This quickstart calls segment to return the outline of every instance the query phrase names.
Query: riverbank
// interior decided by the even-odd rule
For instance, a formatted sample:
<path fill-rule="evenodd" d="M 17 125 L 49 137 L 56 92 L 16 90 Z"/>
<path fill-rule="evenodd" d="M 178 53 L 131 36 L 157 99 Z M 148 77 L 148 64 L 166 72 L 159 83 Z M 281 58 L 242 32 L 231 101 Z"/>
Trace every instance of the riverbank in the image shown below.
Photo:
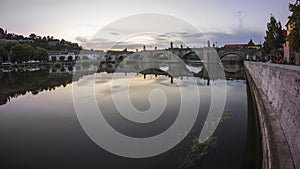
<path fill-rule="evenodd" d="M 25 63 L 9 64 L 4 64 L 0 65 L 0 67 L 5 68 L 16 68 L 20 67 L 35 66 L 51 66 L 55 64 L 57 62 L 36 62 L 34 63 Z M 59 63 L 67 65 L 72 65 L 76 63 L 74 62 L 59 62 Z"/>

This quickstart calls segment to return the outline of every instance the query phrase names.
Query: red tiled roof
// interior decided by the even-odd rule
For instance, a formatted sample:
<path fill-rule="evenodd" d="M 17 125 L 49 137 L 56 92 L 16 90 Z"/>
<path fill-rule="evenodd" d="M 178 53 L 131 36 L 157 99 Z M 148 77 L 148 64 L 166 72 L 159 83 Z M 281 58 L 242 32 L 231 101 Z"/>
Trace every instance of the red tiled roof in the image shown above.
<path fill-rule="evenodd" d="M 223 46 L 225 47 L 223 48 L 241 48 L 247 46 L 247 44 L 227 44 Z"/>

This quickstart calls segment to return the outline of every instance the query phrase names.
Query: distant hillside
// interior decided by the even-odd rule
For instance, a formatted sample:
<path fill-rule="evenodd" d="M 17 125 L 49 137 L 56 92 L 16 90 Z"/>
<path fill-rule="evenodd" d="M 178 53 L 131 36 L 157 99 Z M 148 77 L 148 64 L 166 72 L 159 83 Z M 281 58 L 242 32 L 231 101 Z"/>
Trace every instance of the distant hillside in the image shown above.
<path fill-rule="evenodd" d="M 65 50 L 80 50 L 83 48 L 76 43 L 73 43 L 69 41 L 67 41 L 63 39 L 59 40 L 60 39 L 56 39 L 52 36 L 46 36 L 42 37 L 37 35 L 33 33 L 28 36 L 30 37 L 26 37 L 23 35 L 19 35 L 12 33 L 8 33 L 6 29 L 5 31 L 3 28 L 0 28 L 0 37 L 2 44 L 13 43 L 28 43 L 32 45 L 34 47 L 40 47 L 44 48 L 48 50 L 60 50 L 58 51 Z"/>
<path fill-rule="evenodd" d="M 33 33 L 26 37 L 24 35 L 20 35 L 13 33 L 8 33 L 6 29 L 0 28 L 0 63 L 6 61 L 11 60 L 20 61 L 24 61 L 29 60 L 26 58 L 31 58 L 31 56 L 35 56 L 39 60 L 45 60 L 39 58 L 44 58 L 46 59 L 44 55 L 43 57 L 39 56 L 41 50 L 44 50 L 42 53 L 45 55 L 45 50 L 52 51 L 71 51 L 77 53 L 83 48 L 76 43 L 74 43 L 70 42 L 63 39 L 59 40 L 60 39 L 56 39 L 52 36 L 46 36 L 42 37 L 37 35 Z M 17 52 L 17 56 L 15 56 L 16 52 L 15 49 L 19 49 Z M 28 53 L 26 49 L 32 50 Z M 16 59 L 11 59 L 13 58 L 18 58 Z"/>

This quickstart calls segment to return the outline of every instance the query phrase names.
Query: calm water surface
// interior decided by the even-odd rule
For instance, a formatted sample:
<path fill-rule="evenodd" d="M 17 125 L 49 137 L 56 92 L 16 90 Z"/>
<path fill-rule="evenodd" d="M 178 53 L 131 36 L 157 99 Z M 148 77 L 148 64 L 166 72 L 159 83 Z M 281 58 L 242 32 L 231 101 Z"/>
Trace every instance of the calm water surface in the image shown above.
<path fill-rule="evenodd" d="M 195 124 L 186 138 L 174 148 L 163 154 L 149 158 L 139 159 L 126 158 L 111 154 L 98 146 L 89 138 L 80 125 L 74 108 L 72 96 L 72 85 L 89 83 L 92 76 L 96 76 L 96 100 L 105 118 L 114 129 L 126 135 L 133 137 L 148 137 L 156 135 L 170 127 L 176 118 L 180 107 L 179 89 L 176 85 L 176 78 L 171 85 L 170 78 L 163 76 L 147 75 L 145 80 L 143 74 L 135 75 L 129 90 L 132 104 L 139 110 L 147 110 L 150 105 L 148 98 L 149 92 L 153 89 L 159 88 L 165 90 L 168 102 L 164 113 L 156 120 L 150 123 L 138 124 L 127 120 L 118 113 L 112 102 L 110 86 L 112 74 L 101 72 L 91 75 L 85 75 L 72 81 L 72 75 L 68 71 L 61 73 L 55 73 L 47 68 L 34 71 L 1 71 L 0 76 L 0 168 L 6 169 L 23 168 L 38 169 L 69 168 L 75 169 L 84 168 L 90 169 L 99 168 L 110 168 L 114 169 L 129 168 L 143 168 L 147 169 L 162 168 L 232 168 L 236 169 L 244 168 L 246 156 L 247 139 L 248 114 L 247 87 L 242 66 L 237 72 L 230 72 L 228 68 L 227 80 L 210 80 L 208 85 L 208 80 L 204 77 L 183 77 L 183 80 L 187 81 L 196 79 L 201 98 L 199 113 Z M 212 141 L 205 145 L 200 145 L 196 151 L 192 151 L 193 140 L 198 137 L 209 109 L 211 102 L 210 89 L 209 84 L 222 88 L 227 87 L 227 98 L 223 120 L 215 132 Z M 130 78 L 134 74 L 126 73 L 120 73 L 119 79 Z M 190 70 L 197 71 L 197 67 L 191 66 Z M 201 157 L 194 158 L 201 153 Z M 227 81 L 227 86 L 223 85 Z M 123 90 L 121 85 L 119 90 Z"/>

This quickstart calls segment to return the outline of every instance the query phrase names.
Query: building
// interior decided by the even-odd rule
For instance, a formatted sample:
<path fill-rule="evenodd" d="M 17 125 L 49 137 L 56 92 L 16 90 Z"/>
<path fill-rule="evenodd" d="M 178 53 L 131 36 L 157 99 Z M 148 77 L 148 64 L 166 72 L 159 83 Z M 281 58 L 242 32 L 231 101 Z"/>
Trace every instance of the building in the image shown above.
<path fill-rule="evenodd" d="M 293 27 L 289 20 L 286 25 L 286 29 L 285 34 L 286 40 L 284 46 L 284 58 L 288 59 L 287 60 L 287 63 L 292 64 L 300 65 L 299 64 L 300 61 L 299 56 L 299 52 L 297 53 L 294 51 L 293 51 L 287 38 L 293 29 Z"/>
<path fill-rule="evenodd" d="M 253 43 L 252 39 L 250 39 L 250 41 L 246 44 L 226 44 L 225 43 L 224 48 L 233 48 L 237 49 L 238 48 L 242 49 L 242 48 L 257 49 L 261 49 L 261 45 L 257 45 Z"/>
<path fill-rule="evenodd" d="M 55 39 L 53 40 L 49 40 L 48 43 L 49 46 L 55 46 L 59 44 L 59 40 Z"/>
<path fill-rule="evenodd" d="M 68 61 L 68 58 L 71 57 L 72 57 L 72 61 L 75 61 L 76 57 L 75 53 L 74 52 L 70 52 L 56 51 L 49 51 L 48 53 L 49 61 Z M 63 58 L 63 60 L 60 59 Z"/>
<path fill-rule="evenodd" d="M 81 50 L 79 54 L 78 55 L 78 56 L 80 60 L 84 60 L 86 58 L 92 61 L 97 61 L 101 59 L 102 58 L 104 58 L 105 52 L 101 50 L 88 50 L 82 49 L 84 50 Z"/>

